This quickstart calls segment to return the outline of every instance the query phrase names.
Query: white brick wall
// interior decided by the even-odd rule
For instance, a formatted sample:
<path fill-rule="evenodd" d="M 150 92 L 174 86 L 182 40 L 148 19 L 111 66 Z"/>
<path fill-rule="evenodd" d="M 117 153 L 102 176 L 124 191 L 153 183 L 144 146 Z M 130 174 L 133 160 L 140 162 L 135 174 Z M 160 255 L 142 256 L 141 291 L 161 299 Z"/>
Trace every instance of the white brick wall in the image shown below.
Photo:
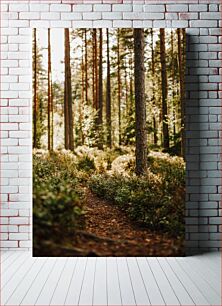
<path fill-rule="evenodd" d="M 220 0 L 191 0 L 187 1 L 165 0 L 69 0 L 40 1 L 36 0 L 25 1 L 21 0 L 19 4 L 14 1 L 1 1 L 2 16 L 1 25 L 1 151 L 1 247 L 6 249 L 27 248 L 31 246 L 31 116 L 31 28 L 66 27 L 187 27 L 188 40 L 187 49 L 187 75 L 186 80 L 187 98 L 187 176 L 186 239 L 188 253 L 198 249 L 207 250 L 214 250 L 221 247 L 221 212 L 220 208 L 221 194 L 220 132 L 221 112 L 220 88 L 221 78 L 221 28 L 220 30 L 221 9 Z"/>

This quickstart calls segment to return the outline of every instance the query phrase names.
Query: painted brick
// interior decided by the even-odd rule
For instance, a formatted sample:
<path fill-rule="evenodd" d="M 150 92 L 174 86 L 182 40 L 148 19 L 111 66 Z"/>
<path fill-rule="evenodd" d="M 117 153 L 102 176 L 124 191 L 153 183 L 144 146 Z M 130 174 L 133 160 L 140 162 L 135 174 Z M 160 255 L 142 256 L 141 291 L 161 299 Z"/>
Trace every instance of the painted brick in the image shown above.
<path fill-rule="evenodd" d="M 41 13 L 40 19 L 45 20 L 56 20 L 60 19 L 60 13 L 58 12 L 45 12 Z"/>
<path fill-rule="evenodd" d="M 130 20 L 114 20 L 113 23 L 113 27 L 115 28 L 119 28 L 117 27 L 121 28 L 125 28 L 123 27 L 127 28 L 131 28 L 132 26 L 132 21 Z M 152 22 L 151 23 L 152 25 Z"/>
<path fill-rule="evenodd" d="M 76 12 L 90 12 L 94 9 L 93 8 L 92 4 L 78 4 L 73 6 L 73 11 Z"/>
<path fill-rule="evenodd" d="M 197 11 L 202 12 L 207 11 L 208 7 L 207 8 L 207 4 L 199 4 L 198 6 L 195 4 L 189 4 L 189 11 Z"/>
<path fill-rule="evenodd" d="M 213 20 L 217 19 L 220 20 L 221 16 L 221 13 L 217 12 L 219 13 L 211 12 L 201 12 L 200 15 L 200 19 L 210 20 L 209 19 Z"/>
<path fill-rule="evenodd" d="M 117 19 L 122 19 L 122 13 L 120 12 L 104 12 L 106 13 L 102 13 L 102 19 L 106 19 L 104 20 L 108 19 L 111 20 L 109 19 L 115 20 L 115 19 L 119 20 Z"/>
<path fill-rule="evenodd" d="M 188 5 L 182 4 L 174 4 L 170 5 L 166 5 L 166 8 L 167 12 L 187 12 L 188 10 Z"/>
<path fill-rule="evenodd" d="M 107 12 L 111 11 L 111 4 L 95 4 L 93 7 L 93 11 L 98 12 Z"/>
<path fill-rule="evenodd" d="M 27 233 L 11 233 L 13 234 L 9 234 L 9 239 L 13 241 L 14 240 L 28 240 L 28 238 L 29 238 Z"/>
<path fill-rule="evenodd" d="M 38 12 L 22 12 L 24 13 L 19 13 L 19 19 L 29 19 L 27 20 L 32 19 L 39 19 L 40 17 L 40 13 Z"/>
<path fill-rule="evenodd" d="M 160 19 L 164 19 L 164 14 L 162 13 L 147 13 L 129 12 L 127 13 L 123 12 L 123 19 L 129 19 L 133 20 L 138 19 L 136 20 L 147 19 L 156 19 L 154 20 Z"/>
<path fill-rule="evenodd" d="M 190 26 L 193 27 L 204 28 L 208 27 L 207 28 L 217 27 L 217 20 L 191 20 L 190 22 Z"/>
<path fill-rule="evenodd" d="M 61 13 L 61 20 L 81 20 L 82 18 L 82 14 L 80 13 L 74 12 L 72 13 Z"/>
<path fill-rule="evenodd" d="M 22 4 L 9 4 L 9 12 L 15 12 L 13 11 L 18 12 L 24 12 L 22 11 L 27 12 L 29 10 L 29 6 L 28 4 L 24 4 L 20 3 Z"/>
<path fill-rule="evenodd" d="M 48 12 L 49 10 L 49 4 L 41 3 L 42 4 L 34 3 L 30 3 L 29 5 L 29 9 L 32 13 L 32 11 L 37 12 Z"/>
<path fill-rule="evenodd" d="M 144 12 L 159 12 L 157 13 L 161 12 L 165 12 L 165 8 L 164 5 L 145 5 L 143 6 L 144 8 Z"/>
<path fill-rule="evenodd" d="M 132 6 L 131 4 L 113 4 L 112 7 L 112 11 L 116 12 L 120 11 L 118 12 L 131 12 L 133 7 Z"/>
<path fill-rule="evenodd" d="M 102 15 L 102 13 L 100 12 L 86 12 L 88 13 L 83 13 L 83 19 L 90 20 L 94 20 L 101 19 Z"/>
<path fill-rule="evenodd" d="M 50 7 L 50 11 L 55 12 L 70 12 L 71 10 L 71 5 L 67 4 L 51 4 Z"/>

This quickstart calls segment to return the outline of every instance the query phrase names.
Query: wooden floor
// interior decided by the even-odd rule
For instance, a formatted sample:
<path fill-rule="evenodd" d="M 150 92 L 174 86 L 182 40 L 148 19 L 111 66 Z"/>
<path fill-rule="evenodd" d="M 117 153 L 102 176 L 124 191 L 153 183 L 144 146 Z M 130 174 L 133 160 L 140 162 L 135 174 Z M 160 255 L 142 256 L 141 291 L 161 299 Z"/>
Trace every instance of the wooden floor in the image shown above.
<path fill-rule="evenodd" d="M 0 305 L 125 305 L 221 305 L 220 253 L 215 253 L 183 258 L 32 258 L 30 253 L 18 251 L 16 252 L 1 252 L 1 300 Z"/>

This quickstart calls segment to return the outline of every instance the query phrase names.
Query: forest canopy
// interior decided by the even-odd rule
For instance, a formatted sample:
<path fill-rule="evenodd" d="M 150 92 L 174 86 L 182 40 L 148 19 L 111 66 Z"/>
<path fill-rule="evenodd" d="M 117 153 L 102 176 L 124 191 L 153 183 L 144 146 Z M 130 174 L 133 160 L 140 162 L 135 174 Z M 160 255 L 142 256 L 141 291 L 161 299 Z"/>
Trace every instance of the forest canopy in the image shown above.
<path fill-rule="evenodd" d="M 182 137 L 184 129 L 184 80 L 185 58 L 185 31 L 181 29 L 142 29 L 143 68 L 136 69 L 142 56 L 135 56 L 134 33 L 133 29 L 73 29 L 41 30 L 33 29 L 33 147 L 47 149 L 72 149 L 84 145 L 91 147 L 115 147 L 123 145 L 135 145 L 136 136 L 135 95 L 141 93 L 141 80 L 137 83 L 139 87 L 135 93 L 135 72 L 139 76 L 143 74 L 144 104 L 144 109 L 140 110 L 138 116 L 146 121 L 143 127 L 146 133 L 148 147 L 179 155 L 184 155 L 184 142 Z M 137 38 L 141 41 L 141 37 Z"/>

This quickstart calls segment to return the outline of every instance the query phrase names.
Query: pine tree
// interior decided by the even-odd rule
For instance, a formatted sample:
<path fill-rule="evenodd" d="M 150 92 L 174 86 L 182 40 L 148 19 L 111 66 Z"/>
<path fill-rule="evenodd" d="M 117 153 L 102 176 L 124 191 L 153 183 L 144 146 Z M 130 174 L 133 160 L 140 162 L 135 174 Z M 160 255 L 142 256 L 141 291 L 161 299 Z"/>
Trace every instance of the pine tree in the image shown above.
<path fill-rule="evenodd" d="M 163 145 L 164 149 L 169 149 L 169 135 L 168 118 L 167 99 L 167 80 L 166 61 L 166 57 L 165 38 L 165 29 L 160 29 L 160 49 L 161 69 L 161 78 L 162 104 L 162 119 L 163 139 Z"/>
<path fill-rule="evenodd" d="M 107 28 L 106 32 L 107 36 L 107 78 L 106 97 L 106 116 L 107 134 L 107 146 L 111 148 L 112 146 L 112 137 L 111 130 L 112 132 L 111 121 L 111 89 L 110 70 L 110 59 L 109 40 L 109 31 Z"/>
<path fill-rule="evenodd" d="M 65 127 L 65 148 L 67 149 L 74 150 L 74 145 L 73 126 L 73 122 L 72 101 L 72 95 L 71 80 L 71 76 L 70 55 L 70 44 L 69 29 L 65 29 L 65 81 L 64 99 L 64 103 Z"/>
<path fill-rule="evenodd" d="M 99 29 L 99 87 L 98 91 L 99 95 L 98 100 L 99 100 L 98 121 L 99 135 L 98 144 L 98 148 L 101 149 L 103 148 L 103 30 L 101 29 Z"/>
<path fill-rule="evenodd" d="M 51 112 L 51 43 L 50 41 L 51 37 L 50 33 L 50 29 L 48 29 L 48 150 L 51 150 L 51 118 L 50 120 Z"/>
<path fill-rule="evenodd" d="M 145 174 L 147 170 L 147 143 L 146 120 L 146 115 L 145 92 L 145 78 L 144 55 L 144 29 L 134 29 L 134 58 L 135 64 L 134 68 L 135 80 L 135 99 L 136 133 L 136 174 L 141 175 Z"/>

